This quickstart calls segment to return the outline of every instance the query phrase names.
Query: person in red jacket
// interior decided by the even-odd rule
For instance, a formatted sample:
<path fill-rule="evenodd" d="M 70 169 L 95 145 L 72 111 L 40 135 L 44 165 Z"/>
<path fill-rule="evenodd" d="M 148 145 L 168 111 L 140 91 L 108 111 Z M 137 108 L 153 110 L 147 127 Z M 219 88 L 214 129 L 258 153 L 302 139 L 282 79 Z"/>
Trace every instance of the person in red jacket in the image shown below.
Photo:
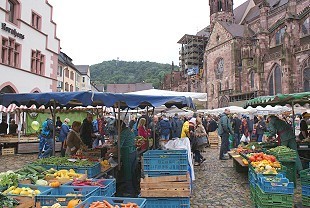
<path fill-rule="evenodd" d="M 138 124 L 138 136 L 142 136 L 142 137 L 146 138 L 150 137 L 150 130 L 146 128 L 146 120 L 145 118 L 141 118 Z"/>

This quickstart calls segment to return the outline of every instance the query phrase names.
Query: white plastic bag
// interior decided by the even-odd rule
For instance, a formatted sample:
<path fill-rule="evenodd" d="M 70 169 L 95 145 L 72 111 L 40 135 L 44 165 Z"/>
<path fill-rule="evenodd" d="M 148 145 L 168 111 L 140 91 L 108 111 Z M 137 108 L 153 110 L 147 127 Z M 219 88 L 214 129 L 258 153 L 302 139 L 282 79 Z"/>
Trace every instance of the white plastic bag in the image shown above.
<path fill-rule="evenodd" d="M 249 136 L 247 137 L 243 134 L 240 140 L 240 142 L 245 142 L 249 143 L 250 141 L 250 137 Z"/>

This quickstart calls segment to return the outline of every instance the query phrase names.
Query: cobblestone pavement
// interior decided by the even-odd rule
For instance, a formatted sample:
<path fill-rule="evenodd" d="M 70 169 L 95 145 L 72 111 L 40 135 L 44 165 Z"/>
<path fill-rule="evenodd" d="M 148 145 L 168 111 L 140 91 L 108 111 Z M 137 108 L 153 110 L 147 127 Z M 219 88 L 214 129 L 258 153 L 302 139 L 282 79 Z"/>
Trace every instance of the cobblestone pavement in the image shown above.
<path fill-rule="evenodd" d="M 247 173 L 237 173 L 233 167 L 232 159 L 224 161 L 218 160 L 219 150 L 217 149 L 212 149 L 208 148 L 203 154 L 206 160 L 200 167 L 195 167 L 195 173 L 196 179 L 193 185 L 193 194 L 191 198 L 191 208 L 252 208 L 250 196 L 250 192 Z M 0 172 L 11 170 L 16 170 L 22 167 L 26 164 L 37 159 L 37 154 L 20 154 L 22 155 L 0 156 Z M 301 186 L 299 181 L 295 193 L 295 202 L 301 202 Z"/>

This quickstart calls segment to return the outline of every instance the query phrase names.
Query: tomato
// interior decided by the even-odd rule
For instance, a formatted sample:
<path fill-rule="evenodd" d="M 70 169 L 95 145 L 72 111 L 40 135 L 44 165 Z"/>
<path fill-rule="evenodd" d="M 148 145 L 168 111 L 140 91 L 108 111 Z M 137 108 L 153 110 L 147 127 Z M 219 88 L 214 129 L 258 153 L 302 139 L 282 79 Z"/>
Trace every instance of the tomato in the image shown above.
<path fill-rule="evenodd" d="M 259 156 L 259 157 L 256 158 L 257 161 L 262 161 L 263 159 L 263 158 Z"/>
<path fill-rule="evenodd" d="M 275 162 L 276 161 L 276 157 L 271 155 L 270 157 L 269 157 L 271 162 Z"/>
<path fill-rule="evenodd" d="M 254 156 L 250 156 L 249 159 L 251 162 L 255 162 L 256 160 L 256 158 Z"/>

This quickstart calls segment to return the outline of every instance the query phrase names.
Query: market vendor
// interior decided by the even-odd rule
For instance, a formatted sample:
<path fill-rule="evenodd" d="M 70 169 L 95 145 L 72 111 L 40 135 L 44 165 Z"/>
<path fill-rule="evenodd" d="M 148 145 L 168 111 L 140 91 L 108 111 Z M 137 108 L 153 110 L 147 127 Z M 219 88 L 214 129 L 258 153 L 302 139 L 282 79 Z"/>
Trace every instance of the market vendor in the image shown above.
<path fill-rule="evenodd" d="M 92 126 L 93 117 L 92 113 L 88 112 L 87 115 L 87 116 L 83 121 L 83 123 L 80 129 L 80 136 L 84 144 L 86 144 L 88 148 L 92 148 L 92 145 L 93 141 L 96 137 L 93 131 L 93 124 Z"/>
<path fill-rule="evenodd" d="M 82 146 L 86 146 L 85 145 L 81 139 L 80 136 L 79 131 L 81 126 L 81 122 L 77 121 L 74 121 L 72 124 L 72 128 L 70 132 L 68 133 L 66 141 L 66 155 L 71 156 L 76 154 L 82 147 Z"/>
<path fill-rule="evenodd" d="M 137 157 L 137 153 L 135 143 L 135 136 L 133 132 L 131 131 L 129 127 L 126 127 L 126 125 L 122 120 L 121 122 L 120 142 L 121 154 L 121 172 L 122 178 L 121 176 L 119 180 L 124 179 L 124 191 L 123 195 L 128 196 L 135 197 L 137 192 L 137 187 L 138 183 L 137 178 L 136 169 L 138 162 Z M 117 149 L 115 148 L 108 151 L 108 155 L 110 153 L 117 153 Z M 115 122 L 116 130 L 119 122 Z"/>
<path fill-rule="evenodd" d="M 295 136 L 292 127 L 284 121 L 278 118 L 277 116 L 272 115 L 267 118 L 269 134 L 269 136 L 268 140 L 272 140 L 273 136 L 274 138 L 277 133 L 278 137 L 278 144 L 284 146 L 285 146 L 297 151 L 297 145 Z M 302 169 L 302 165 L 298 154 L 297 152 L 296 163 L 296 167 L 298 172 Z"/>

